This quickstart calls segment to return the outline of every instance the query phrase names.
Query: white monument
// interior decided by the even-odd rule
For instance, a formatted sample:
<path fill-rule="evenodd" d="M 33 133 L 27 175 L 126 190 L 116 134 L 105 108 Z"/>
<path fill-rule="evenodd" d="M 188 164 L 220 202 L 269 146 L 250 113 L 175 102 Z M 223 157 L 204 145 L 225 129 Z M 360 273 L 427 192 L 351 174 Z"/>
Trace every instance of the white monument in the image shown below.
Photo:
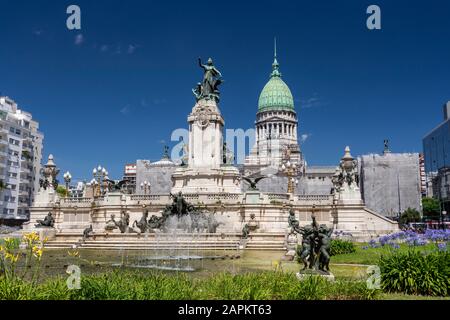
<path fill-rule="evenodd" d="M 177 169 L 172 176 L 173 184 L 172 193 L 180 192 L 187 193 L 241 193 L 240 189 L 239 170 L 227 162 L 226 149 L 224 152 L 223 134 L 224 120 L 218 107 L 219 97 L 218 87 L 222 81 L 220 72 L 214 66 L 211 59 L 209 59 L 207 65 L 199 64 L 204 70 L 204 78 L 202 83 L 199 83 L 193 91 L 197 98 L 197 102 L 193 108 L 191 113 L 188 117 L 189 133 L 188 158 L 188 163 L 184 166 Z"/>
<path fill-rule="evenodd" d="M 54 162 L 54 158 L 51 153 L 48 158 L 48 162 L 41 171 L 43 178 L 40 182 L 40 186 L 39 190 L 36 195 L 33 206 L 45 206 L 58 200 L 58 195 L 56 192 L 56 188 L 58 184 L 56 178 L 59 172 L 59 170 Z"/>
<path fill-rule="evenodd" d="M 347 146 L 345 149 L 345 154 L 341 159 L 340 164 L 336 171 L 334 178 L 334 183 L 336 199 L 338 204 L 359 205 L 363 205 L 360 188 L 358 187 L 359 183 L 359 178 L 357 162 L 350 153 L 350 148 Z"/>

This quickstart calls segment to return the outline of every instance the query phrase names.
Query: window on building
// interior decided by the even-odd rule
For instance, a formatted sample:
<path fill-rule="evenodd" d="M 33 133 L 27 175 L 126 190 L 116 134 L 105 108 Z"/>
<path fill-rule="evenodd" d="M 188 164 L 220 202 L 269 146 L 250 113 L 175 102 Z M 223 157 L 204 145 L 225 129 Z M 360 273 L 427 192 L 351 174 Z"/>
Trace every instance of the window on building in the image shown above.
<path fill-rule="evenodd" d="M 18 146 L 20 145 L 20 141 L 12 138 L 10 138 L 9 141 L 9 143 L 14 145 Z"/>

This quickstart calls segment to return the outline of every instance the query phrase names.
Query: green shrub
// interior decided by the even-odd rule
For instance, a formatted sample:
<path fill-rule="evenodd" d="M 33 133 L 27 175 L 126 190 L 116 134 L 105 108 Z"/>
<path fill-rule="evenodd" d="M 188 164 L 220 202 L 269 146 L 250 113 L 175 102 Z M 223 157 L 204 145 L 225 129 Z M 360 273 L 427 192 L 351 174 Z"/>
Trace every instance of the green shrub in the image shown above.
<path fill-rule="evenodd" d="M 412 208 L 408 208 L 402 213 L 399 220 L 399 224 L 404 225 L 413 222 L 419 222 L 421 221 L 421 217 L 419 211 L 416 211 L 418 210 Z"/>
<path fill-rule="evenodd" d="M 330 250 L 330 255 L 333 256 L 343 254 L 348 254 L 356 252 L 356 248 L 353 242 L 352 242 L 348 240 L 337 239 L 333 239 L 332 241 L 331 239 Z"/>
<path fill-rule="evenodd" d="M 379 263 L 381 274 L 381 284 L 384 291 L 391 292 L 397 292 L 409 294 L 437 296 L 448 296 L 450 283 L 450 253 L 446 251 L 421 252 L 416 249 L 412 248 L 405 252 L 393 252 L 386 256 L 381 257 Z"/>

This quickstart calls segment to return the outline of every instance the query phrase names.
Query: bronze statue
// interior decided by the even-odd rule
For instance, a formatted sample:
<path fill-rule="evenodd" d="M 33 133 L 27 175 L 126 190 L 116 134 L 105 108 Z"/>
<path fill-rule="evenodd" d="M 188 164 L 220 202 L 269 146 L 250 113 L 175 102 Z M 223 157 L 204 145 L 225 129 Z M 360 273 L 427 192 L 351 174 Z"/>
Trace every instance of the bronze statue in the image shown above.
<path fill-rule="evenodd" d="M 129 228 L 129 220 L 130 216 L 129 215 L 126 211 L 122 211 L 122 215 L 120 221 L 117 223 L 116 224 L 119 229 L 121 232 L 122 233 L 126 233 L 130 231 Z"/>
<path fill-rule="evenodd" d="M 132 226 L 135 227 L 136 225 L 139 229 L 141 233 L 145 233 L 147 231 L 148 225 L 147 221 L 148 215 L 148 210 L 145 210 L 140 220 L 138 221 L 134 221 Z"/>
<path fill-rule="evenodd" d="M 245 224 L 242 231 L 242 238 L 244 239 L 248 239 L 249 233 L 250 230 L 248 229 L 250 229 L 248 224 Z"/>
<path fill-rule="evenodd" d="M 197 102 L 202 98 L 202 85 L 199 81 L 199 83 L 197 83 L 197 85 L 195 89 L 192 89 L 192 91 L 195 97 Z"/>
<path fill-rule="evenodd" d="M 215 233 L 218 227 L 221 223 L 217 222 L 213 213 L 208 213 L 186 201 L 181 191 L 176 194 L 170 194 L 173 200 L 172 203 L 166 206 L 161 213 L 161 217 L 153 216 L 148 220 L 148 229 L 158 229 L 165 228 L 165 223 L 170 217 L 175 216 L 180 219 L 182 218 L 183 228 L 189 233 L 194 231 L 201 232 L 206 230 L 210 233 Z M 189 215 L 189 219 L 184 219 L 184 217 Z"/>
<path fill-rule="evenodd" d="M 48 212 L 47 216 L 43 219 L 45 220 L 36 220 L 37 224 L 35 224 L 35 227 L 54 227 L 54 223 L 55 221 L 53 217 L 51 212 Z"/>
<path fill-rule="evenodd" d="M 304 226 L 306 227 L 302 227 L 299 229 L 301 236 L 302 234 L 302 249 L 300 254 L 300 258 L 304 265 L 303 271 L 309 267 L 311 270 L 314 265 L 314 247 L 315 243 L 314 238 L 314 231 L 312 227 L 310 226 Z"/>
<path fill-rule="evenodd" d="M 121 191 L 123 186 L 127 183 L 127 180 L 113 181 L 115 180 L 106 179 L 105 181 L 107 182 L 108 186 L 108 190 L 111 191 Z"/>
<path fill-rule="evenodd" d="M 179 193 L 174 195 L 170 193 L 170 195 L 173 199 L 173 203 L 170 205 L 166 206 L 163 215 L 174 214 L 178 215 L 179 216 L 188 214 L 193 208 L 184 198 L 181 191 Z"/>
<path fill-rule="evenodd" d="M 312 223 L 303 227 L 297 227 L 296 231 L 302 235 L 302 241 L 301 252 L 299 252 L 299 257 L 302 261 L 304 265 L 302 271 L 308 268 L 321 272 L 325 274 L 329 274 L 330 251 L 331 237 L 334 228 L 329 228 L 323 224 L 318 226 L 315 215 L 312 213 Z"/>
<path fill-rule="evenodd" d="M 92 236 L 93 230 L 93 228 L 91 224 L 90 226 L 83 231 L 83 241 L 87 239 Z"/>
<path fill-rule="evenodd" d="M 296 218 L 295 215 L 295 211 L 292 209 L 289 210 L 288 224 L 291 228 L 291 233 L 289 234 L 300 233 L 299 228 L 299 222 Z"/>
<path fill-rule="evenodd" d="M 331 235 L 334 229 L 330 228 L 329 228 L 325 225 L 320 225 L 319 229 L 317 234 L 319 242 L 319 270 L 323 271 L 324 272 L 328 272 L 329 270 L 330 255 Z"/>
<path fill-rule="evenodd" d="M 199 83 L 195 89 L 193 89 L 194 94 L 196 97 L 197 101 L 204 99 L 213 99 L 218 101 L 220 96 L 219 88 L 218 90 L 219 85 L 223 83 L 223 80 L 221 79 L 222 75 L 219 70 L 215 67 L 211 58 L 208 59 L 207 64 L 202 64 L 201 58 L 199 58 L 198 61 L 200 67 L 204 70 L 204 74 L 203 79 L 201 84 Z"/>
<path fill-rule="evenodd" d="M 111 214 L 111 218 L 106 223 L 105 230 L 108 231 L 113 231 L 113 230 L 118 228 L 117 226 L 117 222 L 115 220 L 115 215 L 113 214 Z"/>
<path fill-rule="evenodd" d="M 254 191 L 258 190 L 257 187 L 257 183 L 263 179 L 267 178 L 266 176 L 262 176 L 255 179 L 251 179 L 250 177 L 242 177 L 250 186 L 249 185 L 249 190 L 253 190 Z"/>
<path fill-rule="evenodd" d="M 163 217 L 158 217 L 154 215 L 152 215 L 148 221 L 148 229 L 152 230 L 155 229 L 161 229 L 163 225 L 164 219 Z"/>

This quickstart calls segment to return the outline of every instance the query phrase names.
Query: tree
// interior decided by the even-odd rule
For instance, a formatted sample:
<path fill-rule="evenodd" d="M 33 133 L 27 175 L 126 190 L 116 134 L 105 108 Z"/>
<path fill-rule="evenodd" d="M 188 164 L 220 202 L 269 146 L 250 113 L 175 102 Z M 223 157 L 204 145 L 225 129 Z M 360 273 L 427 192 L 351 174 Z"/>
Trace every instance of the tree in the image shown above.
<path fill-rule="evenodd" d="M 424 218 L 435 220 L 438 220 L 440 217 L 440 201 L 434 198 L 426 197 L 422 199 L 423 213 Z"/>
<path fill-rule="evenodd" d="M 419 222 L 421 221 L 421 217 L 419 211 L 415 209 L 411 208 L 407 208 L 401 215 L 399 221 L 400 224 L 407 224 L 413 222 Z"/>
<path fill-rule="evenodd" d="M 62 197 L 66 197 L 68 195 L 68 191 L 67 190 L 64 186 L 60 185 L 59 185 L 56 190 L 57 194 Z"/>

